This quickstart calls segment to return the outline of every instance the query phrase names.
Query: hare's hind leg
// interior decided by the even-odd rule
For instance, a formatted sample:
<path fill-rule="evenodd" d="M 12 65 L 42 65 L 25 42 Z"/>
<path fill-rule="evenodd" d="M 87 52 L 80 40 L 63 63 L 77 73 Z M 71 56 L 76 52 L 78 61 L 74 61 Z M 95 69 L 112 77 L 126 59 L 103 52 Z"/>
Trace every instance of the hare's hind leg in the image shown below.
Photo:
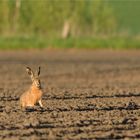
<path fill-rule="evenodd" d="M 41 108 L 43 108 L 42 100 L 40 99 L 38 102 Z"/>

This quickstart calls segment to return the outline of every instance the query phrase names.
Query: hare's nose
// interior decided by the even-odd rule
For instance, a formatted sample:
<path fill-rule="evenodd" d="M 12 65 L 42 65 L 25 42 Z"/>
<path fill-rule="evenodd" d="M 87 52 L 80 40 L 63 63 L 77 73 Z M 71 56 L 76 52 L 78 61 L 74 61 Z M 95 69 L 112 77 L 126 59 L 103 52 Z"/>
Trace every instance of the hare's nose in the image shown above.
<path fill-rule="evenodd" d="M 38 84 L 38 88 L 41 88 L 41 86 L 42 85 Z"/>
<path fill-rule="evenodd" d="M 37 85 L 40 85 L 39 81 L 38 83 L 37 81 Z"/>

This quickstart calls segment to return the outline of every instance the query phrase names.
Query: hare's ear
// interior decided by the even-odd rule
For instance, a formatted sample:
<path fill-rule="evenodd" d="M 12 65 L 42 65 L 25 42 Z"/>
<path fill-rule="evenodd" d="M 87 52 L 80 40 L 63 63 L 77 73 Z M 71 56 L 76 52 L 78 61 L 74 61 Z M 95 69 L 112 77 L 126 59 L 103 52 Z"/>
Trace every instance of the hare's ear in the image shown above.
<path fill-rule="evenodd" d="M 39 66 L 37 74 L 39 76 L 40 75 L 40 71 L 41 67 Z"/>
<path fill-rule="evenodd" d="M 27 73 L 31 76 L 32 80 L 34 76 L 33 72 L 30 67 L 26 67 L 26 69 Z"/>
<path fill-rule="evenodd" d="M 41 67 L 39 66 L 37 71 L 36 69 L 35 76 L 39 76 L 40 75 L 40 71 Z"/>

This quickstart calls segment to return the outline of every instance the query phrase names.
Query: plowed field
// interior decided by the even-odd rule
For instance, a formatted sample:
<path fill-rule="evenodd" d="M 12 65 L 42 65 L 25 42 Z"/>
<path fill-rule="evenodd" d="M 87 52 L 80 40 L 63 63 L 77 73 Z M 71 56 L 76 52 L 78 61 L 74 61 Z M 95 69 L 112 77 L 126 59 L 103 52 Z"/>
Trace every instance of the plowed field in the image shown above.
<path fill-rule="evenodd" d="M 64 140 L 83 139 L 83 140 L 90 139 L 116 139 L 118 138 L 123 139 L 127 138 L 129 139 L 140 138 L 140 51 L 97 51 L 71 50 L 67 51 L 63 50 L 44 50 L 36 51 L 31 50 L 27 51 L 8 51 L 0 52 L 0 139 L 45 139 L 43 140 L 50 139 Z M 44 109 L 42 109 L 38 106 L 36 106 L 31 110 L 22 110 L 19 105 L 19 98 L 23 92 L 29 88 L 31 84 L 31 80 L 25 69 L 26 65 L 35 70 L 41 65 L 41 80 L 44 92 L 43 99 Z"/>

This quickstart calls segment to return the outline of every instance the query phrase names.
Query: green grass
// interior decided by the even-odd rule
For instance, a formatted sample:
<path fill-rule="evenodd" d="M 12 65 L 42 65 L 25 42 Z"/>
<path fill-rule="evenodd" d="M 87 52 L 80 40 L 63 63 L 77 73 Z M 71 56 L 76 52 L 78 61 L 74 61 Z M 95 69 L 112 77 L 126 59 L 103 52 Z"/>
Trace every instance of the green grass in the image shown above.
<path fill-rule="evenodd" d="M 118 26 L 120 31 L 128 32 L 130 34 L 139 34 L 140 32 L 140 17 L 139 19 L 140 15 L 140 0 L 105 0 L 104 2 L 108 1 L 109 6 L 111 6 L 114 12 L 114 16 L 117 18 Z"/>
<path fill-rule="evenodd" d="M 6 50 L 7 49 L 22 49 L 39 48 L 37 49 L 46 48 L 76 48 L 95 49 L 133 49 L 140 49 L 140 40 L 134 38 L 128 37 L 120 38 L 122 37 L 115 37 L 103 39 L 104 38 L 71 38 L 63 40 L 64 39 L 56 38 L 52 39 L 37 37 L 28 37 L 30 38 L 24 37 L 1 37 L 0 40 L 0 49 Z"/>
<path fill-rule="evenodd" d="M 95 49 L 107 49 L 105 48 L 112 49 L 140 49 L 140 40 L 139 40 L 132 36 L 134 36 L 140 33 L 140 20 L 139 16 L 140 12 L 140 0 L 104 0 L 104 2 L 107 2 L 112 8 L 114 12 L 114 16 L 117 18 L 118 26 L 118 30 L 117 28 L 118 33 L 127 32 L 125 33 L 127 34 L 122 37 L 112 37 L 104 39 L 102 38 L 92 38 L 94 37 L 86 38 L 69 38 L 65 40 L 64 40 L 60 38 L 55 38 L 39 37 L 35 35 L 34 36 L 26 37 L 21 36 L 9 37 L 0 37 L 0 49 L 6 50 L 7 49 L 20 49 L 37 48 L 41 49 L 42 48 L 85 48 L 90 49 L 88 48 Z"/>

